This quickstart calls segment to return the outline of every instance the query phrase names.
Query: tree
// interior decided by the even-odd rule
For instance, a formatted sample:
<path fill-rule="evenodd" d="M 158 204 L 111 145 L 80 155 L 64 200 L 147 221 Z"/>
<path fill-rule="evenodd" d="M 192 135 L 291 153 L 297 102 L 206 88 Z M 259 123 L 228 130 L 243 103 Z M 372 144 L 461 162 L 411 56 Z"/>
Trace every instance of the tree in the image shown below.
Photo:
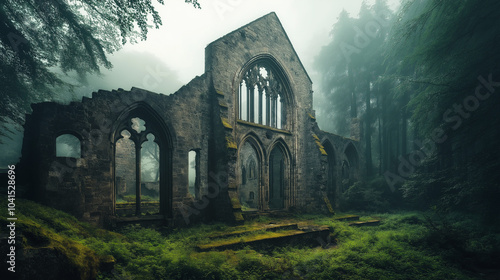
<path fill-rule="evenodd" d="M 315 62 L 316 67 L 322 74 L 321 89 L 323 93 L 325 100 L 323 108 L 327 113 L 326 117 L 331 123 L 325 129 L 334 131 L 340 135 L 349 136 L 350 121 L 345 116 L 357 117 L 357 100 L 354 90 L 353 69 L 350 65 L 351 61 L 351 56 L 356 53 L 357 49 L 353 46 L 352 38 L 354 21 L 344 9 L 340 14 L 337 21 L 332 30 L 333 39 L 327 46 L 323 47 Z"/>
<path fill-rule="evenodd" d="M 412 112 L 411 121 L 415 128 L 416 136 L 422 140 L 431 138 L 435 130 L 442 130 L 443 140 L 436 143 L 435 152 L 420 165 L 412 178 L 405 183 L 404 189 L 408 197 L 412 196 L 420 200 L 420 204 L 435 204 L 446 210 L 464 210 L 481 214 L 498 220 L 498 202 L 500 198 L 499 175 L 497 171 L 500 167 L 500 149 L 498 145 L 500 118 L 497 112 L 500 105 L 500 98 L 496 92 L 499 85 L 500 55 L 497 50 L 500 46 L 500 19 L 499 15 L 500 3 L 492 0 L 479 2 L 468 0 L 459 3 L 448 0 L 411 0 L 407 4 L 397 27 L 401 36 L 396 41 L 394 53 L 402 53 L 400 64 L 402 69 L 413 69 L 405 73 L 401 72 L 403 79 L 414 85 L 418 85 L 418 90 L 411 96 L 408 105 Z M 408 49 L 408 42 L 413 45 Z"/>
<path fill-rule="evenodd" d="M 387 37 L 392 13 L 384 0 L 377 0 L 371 8 L 366 2 L 362 3 L 358 18 L 352 18 L 343 10 L 332 31 L 333 39 L 331 43 L 322 49 L 316 64 L 320 71 L 324 73 L 322 83 L 322 89 L 329 101 L 336 132 L 348 136 L 350 119 L 344 117 L 349 115 L 351 119 L 362 118 L 364 127 L 363 132 L 367 175 L 372 176 L 372 137 L 376 116 L 372 109 L 372 104 L 374 100 L 373 87 L 378 78 L 384 73 L 383 59 L 385 50 L 385 44 Z"/>
<path fill-rule="evenodd" d="M 0 136 L 6 136 L 7 122 L 21 124 L 25 114 L 28 110 L 31 103 L 49 99 L 54 96 L 54 90 L 61 87 L 65 90 L 71 90 L 73 85 L 66 82 L 53 69 L 59 69 L 63 74 L 76 73 L 82 80 L 88 73 L 99 73 L 100 67 L 111 68 L 111 64 L 107 59 L 106 55 L 114 52 L 129 41 L 145 40 L 151 23 L 156 29 L 163 23 L 151 0 L 130 1 L 126 0 L 79 0 L 75 1 L 63 0 L 0 0 L 0 95 L 2 99 L 0 106 L 0 120 L 1 124 Z M 184 0 L 197 8 L 201 8 L 197 0 Z M 156 0 L 162 5 L 164 0 Z"/>

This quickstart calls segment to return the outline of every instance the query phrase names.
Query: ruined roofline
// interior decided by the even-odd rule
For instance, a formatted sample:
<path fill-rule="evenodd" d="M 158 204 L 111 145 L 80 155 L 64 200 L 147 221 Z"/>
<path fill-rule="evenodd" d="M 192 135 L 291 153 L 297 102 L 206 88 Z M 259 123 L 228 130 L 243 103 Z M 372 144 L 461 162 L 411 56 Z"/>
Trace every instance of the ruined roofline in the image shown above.
<path fill-rule="evenodd" d="M 299 63 L 311 84 L 313 83 L 313 82 L 304 66 L 293 45 L 276 13 L 273 11 L 252 21 L 251 22 L 240 27 L 230 32 L 215 40 L 208 44 L 205 48 L 205 50 L 211 45 L 224 39 L 231 35 L 235 34 L 235 33 L 240 31 L 247 27 L 252 25 L 261 20 L 268 17 L 272 17 L 277 21 L 291 48 L 293 52 L 297 58 Z"/>
<path fill-rule="evenodd" d="M 122 92 L 127 93 L 131 92 L 140 91 L 145 93 L 150 94 L 162 95 L 166 97 L 172 97 L 176 96 L 180 94 L 185 94 L 185 90 L 194 83 L 203 81 L 203 79 L 206 79 L 207 73 L 205 73 L 200 76 L 196 76 L 187 83 L 183 85 L 174 92 L 167 94 L 152 91 L 138 87 L 134 86 L 131 87 L 130 90 L 125 90 L 122 88 L 113 89 L 109 90 L 100 89 L 97 91 L 92 92 L 91 97 L 83 96 L 81 102 L 86 99 L 92 99 L 97 97 L 102 94 L 118 93 Z M 77 101 L 71 101 L 74 102 L 79 102 Z"/>

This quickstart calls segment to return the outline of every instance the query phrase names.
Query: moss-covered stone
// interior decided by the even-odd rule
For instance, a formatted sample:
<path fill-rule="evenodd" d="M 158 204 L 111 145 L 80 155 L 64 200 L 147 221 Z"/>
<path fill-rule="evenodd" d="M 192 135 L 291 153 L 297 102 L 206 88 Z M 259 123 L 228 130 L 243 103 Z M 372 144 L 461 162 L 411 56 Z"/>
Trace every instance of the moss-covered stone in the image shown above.
<path fill-rule="evenodd" d="M 237 145 L 236 143 L 232 137 L 233 136 L 226 136 L 226 147 L 229 149 L 237 149 Z"/>
<path fill-rule="evenodd" d="M 229 122 L 229 120 L 227 118 L 221 117 L 221 120 L 224 127 L 229 129 L 233 129 L 233 128 Z"/>

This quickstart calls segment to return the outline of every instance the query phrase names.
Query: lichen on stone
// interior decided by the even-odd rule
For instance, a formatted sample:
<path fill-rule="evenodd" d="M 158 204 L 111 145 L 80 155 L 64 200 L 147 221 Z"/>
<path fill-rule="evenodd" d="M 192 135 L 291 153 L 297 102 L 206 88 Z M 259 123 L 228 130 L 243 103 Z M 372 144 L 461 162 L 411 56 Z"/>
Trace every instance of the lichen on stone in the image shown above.
<path fill-rule="evenodd" d="M 233 136 L 226 136 L 226 147 L 230 149 L 237 149 L 237 145 L 232 137 Z"/>
<path fill-rule="evenodd" d="M 227 118 L 221 117 L 221 120 L 225 128 L 232 129 L 233 129 L 233 128 L 229 122 L 229 120 Z"/>
<path fill-rule="evenodd" d="M 312 135 L 315 140 L 315 142 L 319 149 L 322 155 L 328 155 L 325 149 L 324 150 L 324 146 L 321 143 L 319 137 L 315 134 L 313 133 Z"/>
<path fill-rule="evenodd" d="M 224 94 L 221 90 L 217 89 L 216 88 L 216 93 L 219 95 L 224 96 Z"/>

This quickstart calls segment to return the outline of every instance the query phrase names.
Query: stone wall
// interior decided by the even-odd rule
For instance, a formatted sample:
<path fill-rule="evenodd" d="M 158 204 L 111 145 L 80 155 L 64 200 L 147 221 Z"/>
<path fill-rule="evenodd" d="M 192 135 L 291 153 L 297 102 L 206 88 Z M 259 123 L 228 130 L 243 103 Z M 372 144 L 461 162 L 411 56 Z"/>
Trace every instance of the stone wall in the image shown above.
<path fill-rule="evenodd" d="M 328 212 L 327 197 L 335 207 L 345 181 L 342 177 L 343 162 L 356 161 L 358 170 L 350 169 L 347 180 L 358 180 L 362 174 L 362 158 L 352 159 L 354 154 L 360 155 L 358 142 L 321 131 L 317 126 L 312 107 L 312 83 L 276 15 L 271 13 L 209 44 L 205 51 L 205 73 L 169 96 L 135 88 L 129 90 L 97 91 L 90 97 L 65 105 L 49 102 L 32 105 L 33 113 L 26 118 L 21 165 L 30 186 L 28 193 L 32 198 L 54 207 L 67 211 L 82 219 L 101 225 L 112 225 L 121 219 L 116 213 L 116 194 L 132 192 L 136 186 L 129 186 L 124 190 L 124 182 L 134 184 L 139 177 L 135 171 L 134 153 L 151 133 L 159 147 L 160 183 L 154 187 L 160 189 L 160 214 L 157 218 L 176 226 L 184 226 L 202 220 L 242 221 L 242 212 L 251 208 L 258 211 L 281 210 L 299 210 L 309 212 Z M 280 96 L 285 103 L 286 125 L 279 128 L 242 120 L 239 116 L 239 85 L 250 68 L 261 62 L 266 62 L 282 86 Z M 242 184 L 241 148 L 249 142 L 255 151 L 257 172 L 251 187 L 257 200 L 249 207 L 249 188 Z M 62 134 L 72 134 L 81 141 L 81 158 L 57 157 L 55 139 Z M 194 197 L 188 192 L 189 151 L 197 150 L 199 197 Z M 121 133 L 124 129 L 128 131 L 130 139 L 136 143 L 123 146 Z M 143 126 L 133 128 L 131 119 L 136 117 L 146 122 Z M 328 154 L 323 144 L 328 142 L 328 150 L 335 151 Z M 121 145 L 125 152 L 116 154 Z M 348 149 L 350 158 L 345 155 Z"/>

